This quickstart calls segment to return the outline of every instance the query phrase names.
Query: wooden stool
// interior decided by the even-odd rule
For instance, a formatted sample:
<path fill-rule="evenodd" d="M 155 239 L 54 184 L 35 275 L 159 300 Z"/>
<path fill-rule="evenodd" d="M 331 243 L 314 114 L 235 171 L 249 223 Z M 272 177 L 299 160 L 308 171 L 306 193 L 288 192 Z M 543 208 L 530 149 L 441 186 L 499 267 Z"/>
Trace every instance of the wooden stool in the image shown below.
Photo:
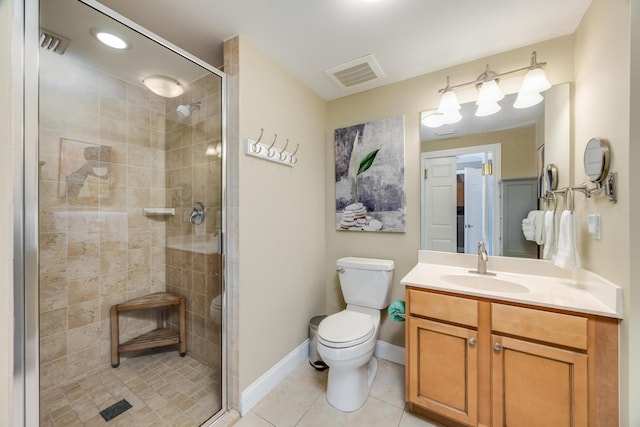
<path fill-rule="evenodd" d="M 186 353 L 185 326 L 185 298 L 164 292 L 158 292 L 112 306 L 110 310 L 111 332 L 111 366 L 116 369 L 119 365 L 119 352 L 139 350 L 175 344 L 179 344 L 180 356 L 184 357 Z M 165 328 L 165 310 L 158 310 L 157 319 L 157 329 L 141 335 L 119 345 L 119 313 L 152 308 L 164 308 L 179 305 L 179 332 Z"/>

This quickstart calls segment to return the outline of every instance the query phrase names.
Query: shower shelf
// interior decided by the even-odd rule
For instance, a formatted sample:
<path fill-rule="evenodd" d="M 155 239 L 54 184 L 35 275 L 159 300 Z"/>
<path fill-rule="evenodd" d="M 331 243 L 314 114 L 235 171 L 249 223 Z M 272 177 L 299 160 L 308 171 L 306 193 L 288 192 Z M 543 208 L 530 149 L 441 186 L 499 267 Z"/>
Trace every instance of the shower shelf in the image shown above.
<path fill-rule="evenodd" d="M 143 208 L 143 215 L 146 216 L 158 216 L 167 215 L 171 216 L 175 215 L 175 208 Z"/>
<path fill-rule="evenodd" d="M 113 305 L 110 310 L 111 332 L 111 366 L 116 369 L 119 365 L 119 357 L 121 352 L 132 351 L 171 345 L 179 344 L 179 351 L 181 356 L 185 356 L 186 352 L 185 305 L 185 297 L 174 295 L 164 292 L 158 292 L 127 301 L 119 304 Z M 147 333 L 138 336 L 124 343 L 119 344 L 119 313 L 152 308 L 157 308 L 157 328 Z M 167 318 L 165 309 L 177 305 L 179 309 L 179 332 L 164 326 Z"/>

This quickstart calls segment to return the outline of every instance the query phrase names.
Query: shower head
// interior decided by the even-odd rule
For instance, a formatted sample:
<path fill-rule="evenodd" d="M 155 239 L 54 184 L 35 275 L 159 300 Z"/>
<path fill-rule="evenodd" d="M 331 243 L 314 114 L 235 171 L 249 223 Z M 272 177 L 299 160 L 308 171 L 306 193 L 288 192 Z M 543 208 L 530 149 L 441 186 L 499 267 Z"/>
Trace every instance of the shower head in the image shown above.
<path fill-rule="evenodd" d="M 183 105 L 179 105 L 177 108 L 177 112 L 180 118 L 186 118 L 190 116 L 192 109 L 199 110 L 201 109 L 201 103 L 200 101 L 192 103 Z"/>

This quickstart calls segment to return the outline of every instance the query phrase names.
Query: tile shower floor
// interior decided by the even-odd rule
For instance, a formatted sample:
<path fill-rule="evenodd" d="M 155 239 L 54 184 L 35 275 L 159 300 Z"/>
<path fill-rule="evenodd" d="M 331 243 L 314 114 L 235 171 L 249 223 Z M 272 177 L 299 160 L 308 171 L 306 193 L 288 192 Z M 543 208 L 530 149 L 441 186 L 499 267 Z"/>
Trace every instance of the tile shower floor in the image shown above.
<path fill-rule="evenodd" d="M 43 393 L 41 397 L 41 426 L 99 426 L 103 425 L 128 427 L 155 426 L 176 426 L 193 427 L 198 426 L 209 417 L 216 406 L 215 390 L 219 390 L 219 383 L 211 370 L 188 356 L 183 359 L 173 350 L 122 360 L 119 369 L 106 368 L 91 376 Z M 351 413 L 344 413 L 332 407 L 326 400 L 326 384 L 328 371 L 317 372 L 306 362 L 302 363 L 247 414 L 240 419 L 234 410 L 223 417 L 215 427 L 440 427 L 440 425 L 408 412 L 404 400 L 404 366 L 378 358 L 378 372 L 369 397 L 361 409 Z M 124 398 L 134 407 L 106 423 L 99 414 L 99 411 Z"/>
<path fill-rule="evenodd" d="M 220 380 L 213 370 L 203 365 L 188 355 L 182 358 L 175 349 L 160 349 L 132 358 L 122 358 L 119 367 L 115 369 L 108 366 L 89 376 L 41 393 L 41 426 L 123 426 L 131 427 L 154 426 L 199 426 L 213 414 L 219 407 Z M 121 400 L 125 399 L 133 406 L 107 423 L 98 412 Z"/>

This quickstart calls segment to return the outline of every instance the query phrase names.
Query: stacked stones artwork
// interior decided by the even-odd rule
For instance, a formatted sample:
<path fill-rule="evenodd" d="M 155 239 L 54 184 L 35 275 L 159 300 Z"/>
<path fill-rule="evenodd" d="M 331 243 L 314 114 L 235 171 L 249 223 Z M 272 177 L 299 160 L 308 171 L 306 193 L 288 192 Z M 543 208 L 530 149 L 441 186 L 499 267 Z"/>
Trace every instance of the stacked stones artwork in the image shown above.
<path fill-rule="evenodd" d="M 335 220 L 337 230 L 352 231 L 405 232 L 404 164 L 404 116 L 353 125 L 335 130 L 335 165 L 336 201 Z"/>
<path fill-rule="evenodd" d="M 346 230 L 378 231 L 382 229 L 382 223 L 379 221 L 367 215 L 367 208 L 361 203 L 354 203 L 345 207 L 340 224 L 340 228 Z"/>

